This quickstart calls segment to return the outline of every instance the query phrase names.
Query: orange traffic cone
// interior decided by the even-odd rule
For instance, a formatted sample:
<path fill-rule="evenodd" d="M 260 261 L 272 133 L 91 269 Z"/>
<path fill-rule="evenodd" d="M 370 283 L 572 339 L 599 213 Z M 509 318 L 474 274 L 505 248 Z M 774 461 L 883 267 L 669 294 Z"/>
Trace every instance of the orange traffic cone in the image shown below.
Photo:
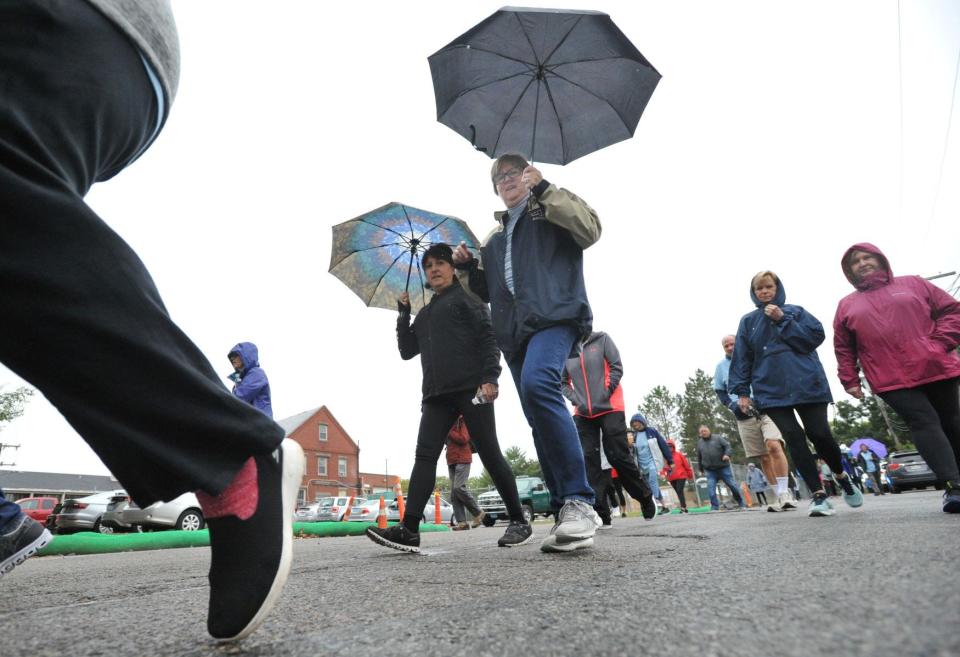
<path fill-rule="evenodd" d="M 398 506 L 398 511 L 402 522 L 402 520 L 405 514 L 405 502 L 403 496 L 401 487 L 399 483 L 394 486 L 395 488 L 396 498 Z"/>
<path fill-rule="evenodd" d="M 442 524 L 441 510 L 440 499 L 440 495 L 439 490 L 436 490 L 434 499 L 435 505 L 435 514 L 434 523 L 438 525 Z"/>
<path fill-rule="evenodd" d="M 378 528 L 383 529 L 387 528 L 387 518 L 385 502 L 384 498 L 381 494 L 380 498 L 379 509 L 377 523 Z"/>
<path fill-rule="evenodd" d="M 342 521 L 348 521 L 350 516 L 351 510 L 354 500 L 354 496 L 350 495 L 347 505 L 346 510 L 342 518 Z"/>

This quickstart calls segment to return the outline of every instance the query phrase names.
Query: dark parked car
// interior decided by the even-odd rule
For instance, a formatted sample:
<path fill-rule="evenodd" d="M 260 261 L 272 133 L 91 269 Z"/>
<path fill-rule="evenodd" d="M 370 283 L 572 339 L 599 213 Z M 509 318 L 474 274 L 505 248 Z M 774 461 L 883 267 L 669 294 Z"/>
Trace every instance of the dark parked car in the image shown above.
<path fill-rule="evenodd" d="M 892 493 L 898 493 L 907 490 L 932 486 L 938 488 L 942 487 L 936 476 L 917 451 L 891 452 L 887 458 L 886 474 L 891 483 Z"/>

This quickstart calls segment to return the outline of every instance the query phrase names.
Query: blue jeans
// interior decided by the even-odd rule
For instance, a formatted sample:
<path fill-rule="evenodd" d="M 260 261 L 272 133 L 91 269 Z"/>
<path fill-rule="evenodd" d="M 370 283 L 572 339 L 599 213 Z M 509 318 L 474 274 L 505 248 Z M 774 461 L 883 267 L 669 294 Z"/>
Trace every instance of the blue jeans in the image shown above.
<path fill-rule="evenodd" d="M 662 502 L 663 497 L 659 487 L 658 476 L 658 471 L 656 467 L 656 463 L 652 458 L 646 463 L 638 461 L 638 466 L 642 475 L 644 476 L 650 488 L 653 498 Z"/>
<path fill-rule="evenodd" d="M 572 326 L 553 326 L 535 333 L 529 340 L 524 351 L 507 361 L 519 394 L 522 410 L 532 429 L 534 444 L 546 484 L 551 494 L 551 506 L 558 511 L 566 501 L 581 500 L 592 506 L 595 501 L 595 495 L 587 480 L 585 462 L 577 430 L 561 391 L 561 377 L 567 359 L 578 336 L 577 331 Z"/>
<path fill-rule="evenodd" d="M 729 488 L 734 498 L 742 509 L 745 505 L 742 498 L 738 490 L 738 486 L 733 477 L 732 468 L 729 464 L 723 467 L 716 469 L 705 469 L 706 476 L 711 508 L 716 511 L 720 505 L 716 490 L 718 479 L 723 481 Z"/>

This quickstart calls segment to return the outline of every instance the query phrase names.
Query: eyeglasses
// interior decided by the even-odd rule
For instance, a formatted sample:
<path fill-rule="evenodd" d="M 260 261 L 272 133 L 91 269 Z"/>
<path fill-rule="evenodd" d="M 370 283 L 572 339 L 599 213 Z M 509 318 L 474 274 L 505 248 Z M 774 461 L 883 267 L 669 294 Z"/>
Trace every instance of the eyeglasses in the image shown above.
<path fill-rule="evenodd" d="M 499 185 L 507 180 L 511 180 L 521 175 L 522 171 L 517 168 L 513 168 L 503 173 L 495 175 L 492 180 L 495 185 Z"/>

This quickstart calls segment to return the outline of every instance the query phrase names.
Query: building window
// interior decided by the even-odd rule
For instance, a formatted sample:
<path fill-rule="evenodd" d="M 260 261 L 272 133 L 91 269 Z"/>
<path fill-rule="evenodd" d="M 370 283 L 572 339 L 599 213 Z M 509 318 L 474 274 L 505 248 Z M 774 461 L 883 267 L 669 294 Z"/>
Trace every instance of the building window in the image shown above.
<path fill-rule="evenodd" d="M 319 426 L 319 440 L 322 442 L 326 442 L 328 439 L 328 425 L 321 423 Z"/>
<path fill-rule="evenodd" d="M 343 478 L 347 476 L 347 457 L 339 457 L 338 470 L 338 477 Z"/>
<path fill-rule="evenodd" d="M 297 501 L 297 506 L 303 506 L 305 503 L 307 492 L 306 488 L 301 488 L 298 490 Z"/>
<path fill-rule="evenodd" d="M 328 470 L 328 456 L 318 456 L 318 476 L 327 476 Z"/>

